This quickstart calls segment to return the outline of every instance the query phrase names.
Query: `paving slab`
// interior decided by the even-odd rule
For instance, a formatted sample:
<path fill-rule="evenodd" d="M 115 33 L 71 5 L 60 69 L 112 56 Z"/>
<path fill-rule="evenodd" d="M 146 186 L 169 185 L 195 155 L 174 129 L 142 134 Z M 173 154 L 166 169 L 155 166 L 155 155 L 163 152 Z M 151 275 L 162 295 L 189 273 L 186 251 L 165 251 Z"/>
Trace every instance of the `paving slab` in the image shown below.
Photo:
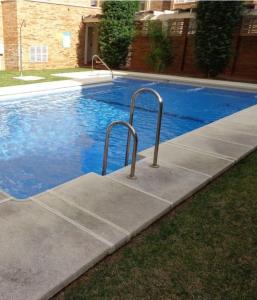
<path fill-rule="evenodd" d="M 128 186 L 132 187 L 157 196 L 168 201 L 174 206 L 197 191 L 210 180 L 210 176 L 196 173 L 192 171 L 186 170 L 175 165 L 159 162 L 159 168 L 154 168 L 150 167 L 152 161 L 149 159 L 144 159 L 137 163 L 136 170 L 136 180 L 131 180 L 126 176 L 129 172 L 129 167 L 124 168 L 109 175 L 109 177 Z"/>
<path fill-rule="evenodd" d="M 224 119 L 222 120 L 228 120 L 236 122 L 239 122 L 245 124 L 251 125 L 255 127 L 257 126 L 256 121 L 257 113 L 256 108 L 249 108 L 251 109 L 246 109 L 233 114 L 228 116 Z"/>
<path fill-rule="evenodd" d="M 170 206 L 169 204 L 154 197 L 128 187 L 110 179 L 110 178 L 100 176 L 93 173 L 90 173 L 56 188 L 52 190 L 62 198 L 66 199 L 103 218 L 128 231 L 131 236 L 139 232 L 168 211 Z"/>
<path fill-rule="evenodd" d="M 9 86 L 0 88 L 0 101 L 3 95 L 4 96 L 16 96 L 20 97 L 22 93 L 23 94 L 30 94 L 34 92 L 50 92 L 55 91 L 59 89 L 63 89 L 75 87 L 81 87 L 81 83 L 73 80 L 61 80 L 59 81 L 45 82 L 26 85 Z"/>
<path fill-rule="evenodd" d="M 256 135 L 252 135 L 248 133 L 244 133 L 236 131 L 231 130 L 224 127 L 224 124 L 217 123 L 217 124 L 213 126 L 211 125 L 205 126 L 201 128 L 198 129 L 197 134 L 212 138 L 216 138 L 221 140 L 224 141 L 235 143 L 243 145 L 256 147 L 257 145 L 257 137 Z"/>
<path fill-rule="evenodd" d="M 96 78 L 79 79 L 75 79 L 73 80 L 79 82 L 83 85 L 101 84 L 107 83 L 111 84 L 113 81 L 113 80 L 111 75 L 108 76 Z"/>
<path fill-rule="evenodd" d="M 0 241 L 0 300 L 22 300 L 47 299 L 53 295 L 62 288 L 82 274 L 90 267 L 106 255 L 109 247 L 82 230 L 50 212 L 31 201 L 23 202 L 9 201 L 1 204 L 0 211 L 0 226 L 1 230 Z"/>
<path fill-rule="evenodd" d="M 79 206 L 77 206 L 70 202 L 61 198 L 53 192 L 46 192 L 32 198 L 36 200 L 36 201 L 40 201 L 46 205 L 50 208 L 53 209 L 74 221 L 92 232 L 112 244 L 112 248 L 117 248 L 123 244 L 128 240 L 128 233 L 115 225 L 96 216 L 91 214 Z"/>
<path fill-rule="evenodd" d="M 217 157 L 204 153 L 200 153 L 191 149 L 188 149 L 182 146 L 165 142 L 160 145 L 159 150 L 159 161 L 165 163 L 170 163 L 175 164 L 181 167 L 213 177 L 217 176 L 228 168 L 233 164 L 233 161 Z M 139 153 L 147 157 L 152 157 L 153 153 L 153 147 Z"/>
<path fill-rule="evenodd" d="M 170 143 L 173 144 L 177 144 L 185 146 L 199 151 L 203 153 L 209 153 L 215 155 L 219 157 L 236 161 L 241 158 L 248 154 L 253 148 L 250 146 L 241 145 L 228 142 L 209 137 L 201 136 L 194 132 L 190 132 L 172 140 Z"/>
<path fill-rule="evenodd" d="M 212 126 L 218 127 L 222 127 L 226 129 L 236 131 L 247 134 L 256 135 L 257 137 L 257 124 L 248 124 L 237 121 L 234 118 L 234 120 L 227 118 L 225 118 L 213 123 L 212 122 Z"/>
<path fill-rule="evenodd" d="M 74 80 L 81 79 L 96 78 L 108 76 L 110 77 L 111 75 L 111 71 L 107 70 L 88 70 L 86 71 L 72 72 L 60 73 L 56 73 L 51 75 L 53 76 L 72 79 Z"/>
<path fill-rule="evenodd" d="M 249 107 L 242 111 L 240 112 L 246 111 L 252 113 L 257 113 L 257 104 L 255 105 L 253 105 Z"/>
<path fill-rule="evenodd" d="M 24 81 L 34 81 L 46 79 L 44 77 L 34 76 L 17 76 L 19 77 L 14 77 L 12 78 Z"/>
<path fill-rule="evenodd" d="M 152 73 L 147 73 L 127 71 L 114 71 L 114 74 L 119 76 L 123 76 L 136 78 L 156 80 L 161 80 L 168 81 L 172 83 L 180 83 L 184 84 L 186 83 L 191 85 L 202 86 L 216 87 L 220 89 L 237 90 L 242 91 L 252 92 L 256 92 L 257 90 L 257 84 L 247 83 L 243 82 L 239 82 L 224 80 L 207 79 L 203 78 L 188 77 L 171 75 L 156 74 Z"/>
<path fill-rule="evenodd" d="M 5 200 L 9 198 L 11 197 L 9 196 L 3 192 L 1 190 L 0 192 L 0 202 L 3 200 Z"/>

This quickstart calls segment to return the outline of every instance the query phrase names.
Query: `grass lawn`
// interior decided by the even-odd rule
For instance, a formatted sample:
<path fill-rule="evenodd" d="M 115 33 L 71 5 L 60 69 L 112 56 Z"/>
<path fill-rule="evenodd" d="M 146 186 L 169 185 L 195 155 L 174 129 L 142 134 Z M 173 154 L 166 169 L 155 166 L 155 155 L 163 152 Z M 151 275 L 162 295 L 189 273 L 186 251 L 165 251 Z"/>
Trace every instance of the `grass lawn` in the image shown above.
<path fill-rule="evenodd" d="M 69 72 L 70 72 L 86 71 L 90 69 L 82 68 L 71 68 L 69 69 L 64 69 L 44 70 L 34 70 L 24 71 L 23 73 L 24 75 L 28 75 L 44 77 L 44 79 L 43 80 L 33 81 L 27 81 L 19 80 L 12 78 L 15 77 L 20 76 L 20 73 L 17 71 L 0 71 L 0 87 L 28 84 L 34 83 L 45 82 L 61 80 L 67 79 L 68 78 L 64 78 L 52 76 L 52 74 L 58 73 Z"/>
<path fill-rule="evenodd" d="M 54 298 L 75 300 L 88 299 L 199 299 L 252 299 L 257 299 L 257 152 L 241 162 L 182 205 L 159 221 L 117 252 L 103 261 Z"/>

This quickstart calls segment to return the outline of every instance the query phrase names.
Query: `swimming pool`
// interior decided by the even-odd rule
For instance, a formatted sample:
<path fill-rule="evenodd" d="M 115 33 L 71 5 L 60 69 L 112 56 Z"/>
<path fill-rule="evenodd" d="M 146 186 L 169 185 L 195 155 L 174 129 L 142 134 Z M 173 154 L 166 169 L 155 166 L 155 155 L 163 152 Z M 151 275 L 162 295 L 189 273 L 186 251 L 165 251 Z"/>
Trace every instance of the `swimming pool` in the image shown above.
<path fill-rule="evenodd" d="M 135 90 L 142 87 L 150 87 L 158 91 L 164 100 L 164 111 L 161 135 L 161 141 L 167 140 L 202 126 L 240 110 L 257 103 L 256 95 L 252 93 L 239 92 L 177 84 L 161 83 L 134 79 L 116 78 L 113 84 L 71 90 L 67 92 L 42 95 L 11 100 L 4 100 L 0 102 L 0 111 L 1 115 L 0 124 L 0 188 L 9 194 L 19 199 L 23 199 L 41 192 L 89 172 L 101 173 L 105 133 L 108 125 L 115 120 L 129 120 L 129 111 L 130 97 Z M 146 94 L 138 98 L 135 114 L 134 125 L 139 135 L 139 151 L 154 145 L 156 115 L 157 105 L 155 101 L 146 101 L 152 95 Z M 113 131 L 110 145 L 109 156 L 108 173 L 123 167 L 124 160 L 127 130 L 121 127 L 116 127 Z"/>

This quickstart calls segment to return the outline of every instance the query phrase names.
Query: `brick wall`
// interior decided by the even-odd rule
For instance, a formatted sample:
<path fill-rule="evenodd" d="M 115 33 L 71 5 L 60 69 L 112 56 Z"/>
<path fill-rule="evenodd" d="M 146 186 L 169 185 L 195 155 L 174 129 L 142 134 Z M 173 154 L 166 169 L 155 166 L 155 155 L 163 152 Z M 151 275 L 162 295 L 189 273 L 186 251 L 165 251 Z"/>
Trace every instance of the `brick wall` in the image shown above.
<path fill-rule="evenodd" d="M 81 7 L 43 3 L 28 1 L 20 1 L 18 9 L 18 22 L 20 23 L 22 19 L 25 19 L 27 25 L 23 32 L 24 54 L 24 69 L 58 68 L 73 67 L 83 64 L 84 56 L 85 38 L 84 25 L 81 21 L 83 15 L 92 14 L 99 12 L 99 9 L 94 9 Z M 29 54 L 29 48 L 34 45 L 48 45 L 48 63 L 30 63 Z M 71 48 L 64 48 L 62 44 L 63 34 L 65 32 L 70 32 L 71 36 Z"/>
<path fill-rule="evenodd" d="M 257 51 L 256 53 L 257 45 L 257 36 L 242 36 L 239 38 L 239 42 L 237 51 L 234 64 L 234 68 L 232 71 L 233 75 L 242 78 L 247 78 L 254 79 L 257 83 Z"/>
<path fill-rule="evenodd" d="M 99 14 L 100 8 L 89 8 L 90 0 L 80 1 L 85 6 L 79 6 L 79 0 L 76 1 L 76 5 L 68 5 L 68 1 L 71 4 L 75 2 L 71 0 L 19 0 L 3 2 L 4 24 L 4 36 L 6 51 L 6 70 L 18 69 L 19 59 L 18 47 L 19 43 L 17 27 L 22 23 L 22 19 L 26 21 L 26 27 L 22 28 L 23 51 L 23 69 L 63 68 L 74 67 L 83 64 L 84 56 L 85 38 L 84 25 L 82 22 L 82 16 L 90 14 Z M 44 45 L 48 47 L 48 62 L 38 62 L 34 63 L 30 61 L 30 47 Z M 68 31 L 71 35 L 71 44 L 70 48 L 63 48 L 63 33 Z M 64 1 L 67 5 L 63 5 Z"/>
<path fill-rule="evenodd" d="M 2 3 L 2 7 L 3 25 L 4 23 L 3 30 L 4 43 L 5 57 L 5 65 L 6 69 L 11 70 L 16 70 L 19 68 L 18 51 L 18 42 L 17 19 L 17 5 L 16 1 L 15 1 L 9 0 L 11 1 L 3 1 Z"/>
<path fill-rule="evenodd" d="M 148 7 L 152 10 L 161 10 L 159 11 L 166 10 L 170 10 L 173 6 L 173 1 L 171 0 L 152 0 L 150 3 L 150 7 Z"/>
<path fill-rule="evenodd" d="M 253 82 L 257 82 L 257 34 L 253 35 L 241 35 L 239 31 L 235 36 L 234 48 L 233 50 L 234 56 L 225 72 L 219 76 L 219 78 Z M 174 55 L 174 59 L 171 65 L 167 67 L 164 73 L 172 75 L 191 76 L 202 77 L 203 75 L 196 64 L 194 46 L 194 35 L 188 35 L 185 31 L 180 36 L 171 36 L 171 45 Z M 132 49 L 129 70 L 133 71 L 154 72 L 153 68 L 148 64 L 147 59 L 150 49 L 150 45 L 148 37 L 139 35 L 134 40 L 131 49 Z M 185 22 L 189 22 L 186 19 Z"/>
<path fill-rule="evenodd" d="M 178 3 L 174 2 L 173 9 L 189 9 L 196 8 L 197 4 L 197 1 L 192 0 L 191 2 L 183 3 Z"/>
<path fill-rule="evenodd" d="M 0 48 L 2 44 L 3 46 L 3 27 L 2 12 L 2 5 L 0 1 Z M 4 58 L 1 54 L 0 52 L 0 70 L 3 70 L 4 68 Z"/>

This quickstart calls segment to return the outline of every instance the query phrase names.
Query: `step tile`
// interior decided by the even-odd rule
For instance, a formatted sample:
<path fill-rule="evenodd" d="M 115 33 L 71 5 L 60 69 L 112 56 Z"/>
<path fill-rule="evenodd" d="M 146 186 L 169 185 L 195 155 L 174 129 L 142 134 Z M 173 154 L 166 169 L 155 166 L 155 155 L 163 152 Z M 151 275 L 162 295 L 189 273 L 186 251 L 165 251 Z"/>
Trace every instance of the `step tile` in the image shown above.
<path fill-rule="evenodd" d="M 229 116 L 225 119 L 224 120 L 232 121 L 237 122 L 255 127 L 256 129 L 257 127 L 256 121 L 257 113 L 256 108 L 252 107 L 249 108 L 241 111 L 240 111 Z"/>
<path fill-rule="evenodd" d="M 241 132 L 246 134 L 257 135 L 257 124 L 250 124 L 239 122 L 238 120 L 226 119 L 228 118 L 224 119 L 223 119 L 217 122 L 211 123 L 215 126 L 223 127 L 230 130 Z"/>
<path fill-rule="evenodd" d="M 220 139 L 224 141 L 241 144 L 243 145 L 256 147 L 257 145 L 257 136 L 255 135 L 248 134 L 244 134 L 240 132 L 227 129 L 223 124 L 218 123 L 213 126 L 213 125 L 204 126 L 204 127 L 198 129 L 197 134 L 206 136 L 207 137 Z"/>
<path fill-rule="evenodd" d="M 128 179 L 126 175 L 129 173 L 129 167 L 124 168 L 109 175 L 109 177 L 133 188 L 139 189 L 145 192 L 153 194 L 170 202 L 172 205 L 177 204 L 198 190 L 210 180 L 210 177 L 205 175 L 196 173 L 192 171 L 186 170 L 177 166 L 167 163 L 159 162 L 159 168 L 154 168 L 150 167 L 152 161 L 149 159 L 145 159 L 137 163 L 136 170 L 136 175 L 137 179 L 135 180 Z"/>
<path fill-rule="evenodd" d="M 175 164 L 182 167 L 214 177 L 218 175 L 232 165 L 233 161 L 217 157 L 204 153 L 200 153 L 196 151 L 188 149 L 182 146 L 166 142 L 161 144 L 159 148 L 159 161 L 164 162 Z M 152 157 L 153 149 L 148 149 L 141 152 L 142 155 L 150 158 Z"/>
<path fill-rule="evenodd" d="M 130 188 L 112 180 L 109 178 L 100 176 L 93 173 L 88 174 L 77 179 L 67 183 L 54 189 L 55 194 L 74 203 L 99 216 L 107 220 L 128 231 L 132 235 L 133 235 L 140 231 L 169 210 L 170 205 L 156 198 Z"/>
<path fill-rule="evenodd" d="M 11 197 L 9 196 L 3 192 L 1 190 L 0 193 L 0 201 L 5 200 L 9 198 Z"/>
<path fill-rule="evenodd" d="M 82 274 L 90 267 L 106 255 L 109 247 L 85 232 L 59 217 L 51 213 L 37 204 L 31 201 L 21 202 L 13 201 L 9 201 L 1 204 L 0 209 L 0 225 L 1 229 L 0 242 L 0 300 L 47 299 Z"/>
<path fill-rule="evenodd" d="M 42 201 L 46 205 L 52 209 L 53 209 L 81 225 L 113 244 L 113 247 L 116 248 L 120 246 L 128 240 L 128 234 L 123 230 L 118 228 L 114 225 L 112 226 L 109 222 L 105 222 L 102 218 L 98 218 L 92 215 L 79 207 L 72 205 L 72 203 L 68 203 L 62 199 L 56 194 L 53 192 L 46 192 L 34 197 L 35 201 Z"/>
<path fill-rule="evenodd" d="M 195 149 L 202 153 L 209 153 L 217 156 L 222 158 L 234 160 L 236 161 L 241 158 L 248 154 L 252 149 L 252 147 L 243 145 L 234 144 L 216 139 L 198 135 L 194 131 L 174 139 L 169 143 L 173 144 L 177 144 L 185 146 L 189 148 Z"/>

